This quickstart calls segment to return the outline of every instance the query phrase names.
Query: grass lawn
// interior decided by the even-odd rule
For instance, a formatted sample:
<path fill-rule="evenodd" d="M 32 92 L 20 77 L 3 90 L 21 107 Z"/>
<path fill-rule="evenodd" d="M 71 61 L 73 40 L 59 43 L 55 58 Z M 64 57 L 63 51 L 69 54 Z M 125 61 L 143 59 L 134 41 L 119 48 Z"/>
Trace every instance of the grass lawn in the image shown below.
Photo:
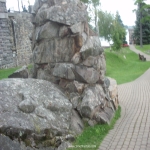
<path fill-rule="evenodd" d="M 142 49 L 140 46 L 141 45 L 135 45 L 136 49 L 137 49 L 145 53 L 150 55 L 150 45 L 143 45 Z"/>
<path fill-rule="evenodd" d="M 22 67 L 16 67 L 16 68 L 2 69 L 0 69 L 0 80 L 5 78 L 9 78 L 7 77 L 18 69 Z M 28 69 L 31 69 L 32 68 L 32 64 L 31 63 L 28 67 Z"/>
<path fill-rule="evenodd" d="M 100 125 L 96 125 L 93 127 L 91 127 L 89 126 L 85 128 L 83 133 L 77 137 L 75 142 L 73 143 L 73 147 L 68 149 L 69 150 L 81 150 L 85 149 L 92 150 L 97 150 L 99 147 L 104 138 L 107 134 L 109 131 L 109 130 L 113 129 L 114 126 L 116 122 L 120 117 L 121 113 L 121 109 L 120 105 L 118 109 L 115 113 L 115 116 L 114 117 L 111 121 L 110 125 L 104 124 Z M 86 146 L 89 146 L 87 149 Z M 91 145 L 91 149 L 90 147 Z"/>
<path fill-rule="evenodd" d="M 0 69 L 0 80 L 6 78 L 8 78 L 8 76 L 18 69 L 20 68 L 18 67 L 14 68 L 4 69 Z"/>
<path fill-rule="evenodd" d="M 120 84 L 132 81 L 139 77 L 141 75 L 149 68 L 150 68 L 150 62 L 143 62 L 139 60 L 138 55 L 133 52 L 127 48 L 123 48 L 122 52 L 117 53 L 115 52 L 110 52 L 108 49 L 105 51 L 107 68 L 106 71 L 106 76 L 112 77 L 112 78 L 116 79 L 118 84 Z M 125 54 L 126 59 L 123 57 Z"/>

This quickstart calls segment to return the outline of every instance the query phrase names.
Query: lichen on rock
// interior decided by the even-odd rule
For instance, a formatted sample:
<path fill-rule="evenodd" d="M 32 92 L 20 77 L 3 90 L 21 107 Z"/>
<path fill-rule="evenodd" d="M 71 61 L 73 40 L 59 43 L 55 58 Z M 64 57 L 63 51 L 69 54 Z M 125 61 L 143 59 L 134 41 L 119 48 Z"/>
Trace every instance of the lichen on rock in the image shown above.
<path fill-rule="evenodd" d="M 34 62 L 33 74 L 29 76 L 37 79 L 10 79 L 0 81 L 0 93 L 0 110 L 2 114 L 0 117 L 0 132 L 12 138 L 19 138 L 19 131 L 22 130 L 23 141 L 30 144 L 42 149 L 41 144 L 44 148 L 52 146 L 61 149 L 61 147 L 67 147 L 67 141 L 72 141 L 74 137 L 82 132 L 84 128 L 83 120 L 86 120 L 92 126 L 96 124 L 107 123 L 109 124 L 118 105 L 117 87 L 117 83 L 112 79 L 105 77 L 106 67 L 104 52 L 97 35 L 92 33 L 92 32 L 88 25 L 86 6 L 79 0 L 36 0 L 33 9 L 33 19 L 34 29 L 32 37 L 33 62 Z M 10 127 L 15 130 L 10 132 Z M 13 136 L 9 134 L 13 132 Z M 30 143 L 29 139 L 32 139 Z"/>

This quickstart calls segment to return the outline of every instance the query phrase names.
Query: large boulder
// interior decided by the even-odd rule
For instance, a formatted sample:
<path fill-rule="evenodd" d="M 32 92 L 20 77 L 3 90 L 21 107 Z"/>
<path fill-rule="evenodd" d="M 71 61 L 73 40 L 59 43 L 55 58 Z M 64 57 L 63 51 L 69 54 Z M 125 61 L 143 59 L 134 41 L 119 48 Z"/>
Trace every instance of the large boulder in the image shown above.
<path fill-rule="evenodd" d="M 38 150 L 40 149 L 33 147 L 35 148 L 32 148 L 28 146 L 27 146 L 22 142 L 17 140 L 13 140 L 9 138 L 9 137 L 2 134 L 0 134 L 0 150 Z M 41 147 L 40 150 L 56 150 L 56 149 L 52 147 L 47 147 L 49 148 L 45 147 Z"/>
<path fill-rule="evenodd" d="M 42 142 L 49 137 L 49 141 L 57 136 L 61 136 L 66 135 L 70 132 L 70 125 L 72 113 L 72 105 L 70 101 L 66 97 L 55 85 L 47 81 L 42 80 L 30 79 L 6 79 L 0 81 L 0 114 L 1 112 L 0 119 L 0 132 L 5 135 L 9 136 L 12 140 L 16 138 L 26 141 L 32 138 L 34 141 L 38 141 Z M 53 141 L 52 146 L 56 145 Z"/>
<path fill-rule="evenodd" d="M 80 107 L 82 108 L 80 108 L 82 116 L 86 118 L 93 118 L 94 112 L 97 107 L 102 106 L 98 109 L 101 109 L 105 102 L 105 95 L 103 89 L 100 85 L 96 84 L 98 85 L 89 86 L 85 89 L 82 96 L 83 96 L 83 97 Z"/>

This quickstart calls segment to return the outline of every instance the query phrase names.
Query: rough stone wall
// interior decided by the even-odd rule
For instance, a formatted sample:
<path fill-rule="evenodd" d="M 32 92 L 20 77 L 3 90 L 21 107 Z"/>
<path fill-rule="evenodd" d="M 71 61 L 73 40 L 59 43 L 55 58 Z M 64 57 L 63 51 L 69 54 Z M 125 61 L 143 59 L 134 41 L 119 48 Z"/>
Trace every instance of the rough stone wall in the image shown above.
<path fill-rule="evenodd" d="M 27 64 L 31 63 L 32 53 L 31 46 L 31 42 L 29 38 L 29 34 L 31 34 L 33 26 L 31 22 L 31 14 L 22 12 L 20 14 L 19 12 L 13 13 L 7 13 L 6 6 L 6 0 L 0 0 L 0 69 L 5 68 L 11 68 L 11 67 L 27 65 Z"/>
<path fill-rule="evenodd" d="M 5 0 L 0 0 L 0 13 L 2 13 L 6 12 L 6 5 Z"/>
<path fill-rule="evenodd" d="M 12 26 L 12 30 L 14 27 L 13 39 L 14 37 L 14 46 L 16 49 L 16 54 L 17 66 L 21 66 L 26 65 L 30 63 L 31 63 L 32 53 L 31 46 L 31 42 L 29 38 L 30 33 L 31 34 L 33 26 L 31 22 L 31 14 L 22 12 L 23 13 L 16 13 L 14 17 L 15 18 L 11 18 Z"/>
<path fill-rule="evenodd" d="M 110 80 L 105 77 L 106 64 L 104 54 L 104 50 L 100 45 L 100 41 L 98 36 L 94 34 L 92 30 L 88 27 L 86 6 L 79 0 L 66 0 L 62 1 L 58 0 L 36 0 L 33 9 L 33 22 L 35 26 L 32 38 L 32 44 L 34 67 L 33 76 L 34 78 L 47 80 L 56 84 L 63 89 L 64 92 L 69 99 L 73 105 L 73 108 L 78 111 L 82 118 L 88 118 L 88 121 L 93 123 L 94 120 L 98 123 L 109 123 L 118 104 L 117 94 L 115 94 L 115 98 L 111 97 L 110 93 L 108 88 L 110 84 Z"/>
<path fill-rule="evenodd" d="M 13 54 L 11 48 L 12 46 L 10 32 L 9 23 L 8 14 L 6 12 L 6 4 L 4 0 L 0 0 L 0 68 L 5 68 L 14 66 L 13 65 Z"/>

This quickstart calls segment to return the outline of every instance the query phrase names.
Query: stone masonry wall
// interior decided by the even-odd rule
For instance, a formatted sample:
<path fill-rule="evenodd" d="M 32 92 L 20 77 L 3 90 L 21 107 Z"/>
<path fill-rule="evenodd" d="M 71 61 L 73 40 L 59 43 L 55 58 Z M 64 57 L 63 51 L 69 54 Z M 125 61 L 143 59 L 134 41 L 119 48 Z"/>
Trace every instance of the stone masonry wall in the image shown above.
<path fill-rule="evenodd" d="M 9 14 L 9 18 L 11 19 L 12 25 L 12 33 L 14 41 L 13 52 L 14 50 L 14 55 L 16 55 L 16 61 L 17 66 L 21 66 L 26 65 L 31 63 L 32 53 L 31 46 L 31 42 L 29 38 L 30 33 L 31 34 L 33 26 L 31 22 L 31 14 L 22 12 L 23 13 L 15 13 L 14 17 L 13 14 Z"/>
<path fill-rule="evenodd" d="M 105 77 L 106 65 L 103 48 L 101 46 L 99 38 L 97 35 L 93 34 L 93 31 L 89 28 L 87 20 L 87 13 L 86 6 L 79 0 L 68 0 L 64 1 L 58 0 L 36 0 L 33 9 L 33 14 L 34 31 L 32 37 L 32 41 L 33 59 L 34 65 L 32 77 L 39 79 L 47 80 L 55 84 L 61 88 L 72 104 L 75 110 L 77 110 L 82 118 L 87 119 L 89 124 L 100 123 L 109 123 L 115 111 L 118 107 L 118 101 L 117 92 L 112 92 L 107 88 L 110 86 L 111 80 Z M 115 93 L 114 99 L 112 93 Z"/>
<path fill-rule="evenodd" d="M 13 13 L 7 13 L 6 6 L 6 0 L 0 0 L 0 69 L 5 68 L 11 68 L 11 67 L 27 65 L 27 64 L 31 63 L 32 53 L 31 46 L 31 42 L 29 38 L 29 34 L 31 34 L 33 25 L 32 26 L 31 19 L 31 14 L 22 12 L 20 14 L 19 12 Z"/>
<path fill-rule="evenodd" d="M 0 13 L 2 13 L 6 12 L 6 5 L 5 0 L 0 0 Z"/>
<path fill-rule="evenodd" d="M 0 68 L 5 68 L 14 66 L 13 65 L 13 54 L 11 48 L 12 46 L 10 33 L 9 24 L 8 14 L 6 12 L 6 5 L 5 0 L 0 0 Z"/>

